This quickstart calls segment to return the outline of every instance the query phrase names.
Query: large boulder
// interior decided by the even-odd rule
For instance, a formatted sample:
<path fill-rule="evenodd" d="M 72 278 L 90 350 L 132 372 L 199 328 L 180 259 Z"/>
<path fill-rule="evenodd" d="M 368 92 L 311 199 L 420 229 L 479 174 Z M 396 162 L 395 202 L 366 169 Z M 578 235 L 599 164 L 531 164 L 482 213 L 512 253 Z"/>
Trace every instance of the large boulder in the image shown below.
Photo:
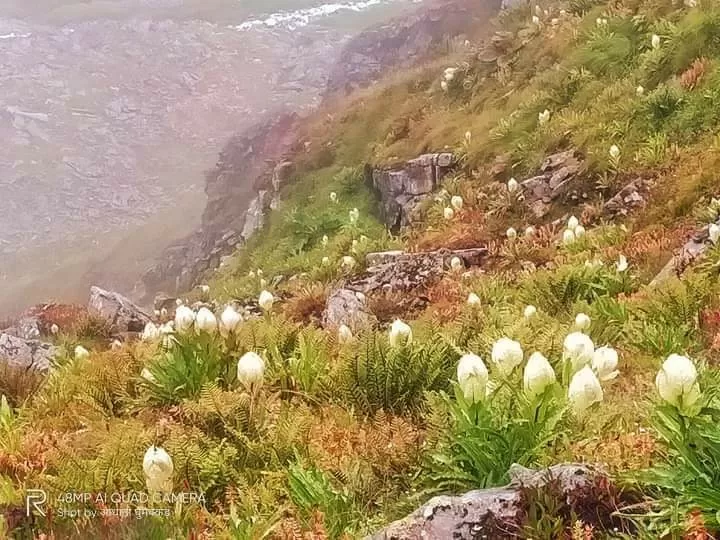
<path fill-rule="evenodd" d="M 439 153 L 425 154 L 397 166 L 376 168 L 368 167 L 366 172 L 367 180 L 375 190 L 380 199 L 382 219 L 389 228 L 396 232 L 402 227 L 408 225 L 412 222 L 414 212 L 418 204 L 433 193 L 441 181 L 453 168 L 456 163 L 456 159 L 452 153 Z"/>
<path fill-rule="evenodd" d="M 537 471 L 514 465 L 510 471 L 511 483 L 504 487 L 471 491 L 459 496 L 440 496 L 434 498 L 407 517 L 370 536 L 366 540 L 456 539 L 461 540 L 526 538 L 523 530 L 532 496 L 552 508 L 560 508 L 575 515 L 586 524 L 592 525 L 601 522 L 606 525 L 611 521 L 611 514 L 615 509 L 614 502 L 615 490 L 607 475 L 600 470 L 584 464 L 563 464 Z"/>
<path fill-rule="evenodd" d="M 13 368 L 28 370 L 46 371 L 50 368 L 52 358 L 57 354 L 58 348 L 50 344 L 33 339 L 28 340 L 5 333 L 0 333 L 0 365 L 7 365 Z"/>
<path fill-rule="evenodd" d="M 336 328 L 341 325 L 345 325 L 349 327 L 354 331 L 372 324 L 376 321 L 374 317 L 367 309 L 366 302 L 362 294 L 344 287 L 333 292 L 328 298 L 326 302 L 326 307 L 323 316 L 323 325 L 328 328 Z"/>
<path fill-rule="evenodd" d="M 526 200 L 537 217 L 543 217 L 549 210 L 551 202 L 557 199 L 561 199 L 570 194 L 576 181 L 585 170 L 585 166 L 581 156 L 577 150 L 570 149 L 548 156 L 541 166 L 540 174 L 524 180 L 520 184 L 523 189 Z"/>
<path fill-rule="evenodd" d="M 113 332 L 119 333 L 130 332 L 142 332 L 146 324 L 151 321 L 151 317 L 143 311 L 129 299 L 118 293 L 105 290 L 96 286 L 91 287 L 88 309 L 89 314 L 96 316 L 106 321 Z"/>

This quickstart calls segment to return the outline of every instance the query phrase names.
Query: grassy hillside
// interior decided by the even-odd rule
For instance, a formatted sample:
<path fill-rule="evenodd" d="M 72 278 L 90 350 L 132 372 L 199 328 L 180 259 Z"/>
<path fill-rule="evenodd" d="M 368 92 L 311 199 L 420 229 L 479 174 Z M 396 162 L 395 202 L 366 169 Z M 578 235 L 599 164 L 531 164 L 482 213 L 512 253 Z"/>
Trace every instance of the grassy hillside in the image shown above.
<path fill-rule="evenodd" d="M 531 538 L 710 538 L 720 533 L 717 352 L 720 345 L 720 248 L 711 245 L 700 260 L 656 286 L 649 282 L 693 232 L 718 219 L 718 159 L 720 12 L 715 3 L 700 1 L 691 7 L 658 0 L 601 3 L 579 0 L 507 12 L 496 22 L 506 54 L 491 64 L 485 44 L 454 44 L 443 61 L 394 76 L 381 85 L 325 109 L 309 119 L 300 138 L 308 150 L 294 157 L 297 173 L 264 228 L 208 281 L 210 296 L 219 303 L 256 298 L 266 289 L 276 300 L 261 316 L 242 321 L 234 331 L 218 333 L 200 316 L 194 327 L 111 350 L 89 340 L 90 357 L 72 352 L 79 340 L 93 336 L 60 332 L 63 354 L 54 373 L 37 390 L 19 377 L 5 376 L 0 385 L 10 404 L 0 407 L 0 497 L 6 530 L 82 537 L 355 538 L 406 514 L 433 495 L 506 484 L 511 463 L 534 467 L 569 461 L 603 463 L 638 505 L 619 508 L 611 523 L 588 523 L 540 501 L 519 536 Z M 425 249 L 487 245 L 491 256 L 481 272 L 450 271 L 422 294 L 430 303 L 408 312 L 402 293 L 378 293 L 366 299 L 380 322 L 351 334 L 321 328 L 319 319 L 328 294 L 343 277 L 362 271 L 365 252 L 388 248 Z M 364 163 L 391 163 L 448 147 L 461 158 L 461 168 L 425 206 L 423 220 L 397 237 L 387 234 L 375 214 L 376 203 L 363 180 Z M 174 503 L 170 517 L 63 519 L 58 495 L 70 492 L 144 491 L 149 484 L 142 457 L 153 443 L 167 451 L 174 465 L 166 480 L 176 491 L 203 492 L 207 504 Z M 531 177 L 548 154 L 575 147 L 586 157 L 582 194 L 575 206 L 555 204 L 545 218 L 536 218 L 509 179 Z M 618 221 L 602 219 L 601 204 L 638 176 L 654 182 L 646 208 Z M 22 517 L 26 488 L 46 488 L 55 515 L 32 522 Z M 388 329 L 396 317 L 410 324 L 412 337 Z M 459 194 L 464 205 L 448 220 L 443 212 Z M 447 67 L 458 68 L 445 89 L 440 85 Z M 99 502 L 70 505 L 98 511 Z M 342 257 L 352 257 L 356 266 L 341 268 Z"/>

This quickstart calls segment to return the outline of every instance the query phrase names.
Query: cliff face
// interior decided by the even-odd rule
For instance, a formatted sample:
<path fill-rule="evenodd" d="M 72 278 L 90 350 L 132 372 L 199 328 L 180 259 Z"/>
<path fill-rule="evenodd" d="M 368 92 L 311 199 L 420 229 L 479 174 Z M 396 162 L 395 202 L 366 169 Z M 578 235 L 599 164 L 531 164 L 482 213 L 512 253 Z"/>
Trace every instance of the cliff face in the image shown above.
<path fill-rule="evenodd" d="M 143 276 L 141 288 L 146 302 L 159 292 L 175 294 L 192 287 L 205 272 L 217 268 L 223 260 L 262 226 L 265 215 L 276 199 L 280 184 L 288 180 L 292 167 L 288 160 L 295 150 L 297 128 L 301 120 L 296 114 L 281 114 L 263 122 L 230 139 L 221 153 L 217 164 L 206 176 L 207 205 L 203 215 L 201 228 L 189 237 L 168 248 L 159 262 Z M 460 0 L 437 3 L 423 7 L 415 13 L 366 30 L 350 41 L 330 74 L 325 94 L 326 99 L 370 85 L 392 69 L 407 68 L 430 58 L 451 40 L 465 35 L 468 30 L 480 28 L 500 8 L 500 0 Z"/>
<path fill-rule="evenodd" d="M 441 2 L 419 11 L 413 15 L 369 29 L 359 34 L 346 45 L 337 64 L 331 72 L 328 83 L 326 97 L 338 94 L 347 94 L 357 89 L 369 86 L 391 70 L 407 68 L 429 59 L 447 49 L 450 40 L 462 36 L 471 29 L 476 30 L 497 13 L 501 4 L 501 0 L 459 0 L 451 2 Z"/>

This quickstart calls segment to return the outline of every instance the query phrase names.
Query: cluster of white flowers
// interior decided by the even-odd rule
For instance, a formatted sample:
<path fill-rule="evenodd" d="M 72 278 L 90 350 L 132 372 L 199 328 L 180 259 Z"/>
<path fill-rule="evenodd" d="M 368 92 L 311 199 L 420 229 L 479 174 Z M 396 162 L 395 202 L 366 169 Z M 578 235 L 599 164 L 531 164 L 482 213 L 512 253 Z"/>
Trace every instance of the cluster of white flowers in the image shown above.
<path fill-rule="evenodd" d="M 572 377 L 568 386 L 567 395 L 570 405 L 577 415 L 581 415 L 595 403 L 603 400 L 603 392 L 600 381 L 609 381 L 617 377 L 618 353 L 610 347 L 602 347 L 596 350 L 590 337 L 577 332 L 567 336 L 564 346 L 563 361 L 569 364 Z M 481 357 L 475 354 L 464 354 L 460 360 L 457 369 L 457 380 L 464 397 L 474 403 L 484 400 L 497 385 L 491 381 L 489 372 Z M 528 359 L 523 372 L 523 386 L 527 395 L 532 398 L 541 394 L 557 380 L 554 369 L 546 357 L 539 352 L 534 352 Z M 520 343 L 503 336 L 492 346 L 491 359 L 494 369 L 500 377 L 507 378 L 523 362 L 524 354 Z"/>
<path fill-rule="evenodd" d="M 586 234 L 586 229 L 581 225 L 579 221 L 575 216 L 571 216 L 568 220 L 566 229 L 564 230 L 562 240 L 563 245 L 569 245 L 573 244 L 576 240 L 581 238 Z"/>

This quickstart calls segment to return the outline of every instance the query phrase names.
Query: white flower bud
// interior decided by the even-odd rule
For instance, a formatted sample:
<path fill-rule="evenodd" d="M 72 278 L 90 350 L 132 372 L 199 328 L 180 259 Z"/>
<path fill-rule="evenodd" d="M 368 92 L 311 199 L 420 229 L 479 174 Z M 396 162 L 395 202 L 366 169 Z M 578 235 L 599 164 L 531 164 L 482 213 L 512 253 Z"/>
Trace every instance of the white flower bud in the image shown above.
<path fill-rule="evenodd" d="M 529 319 L 533 317 L 537 314 L 537 308 L 533 305 L 527 305 L 524 310 L 524 318 Z"/>
<path fill-rule="evenodd" d="M 568 219 L 567 225 L 567 229 L 573 230 L 580 225 L 578 218 L 573 215 Z"/>
<path fill-rule="evenodd" d="M 270 311 L 272 308 L 275 300 L 272 294 L 268 290 L 263 290 L 259 296 L 258 303 L 261 308 L 265 311 Z"/>
<path fill-rule="evenodd" d="M 619 372 L 617 369 L 618 363 L 618 354 L 616 350 L 608 346 L 603 346 L 594 351 L 592 361 L 592 368 L 601 382 L 605 382 L 614 379 L 618 376 Z"/>
<path fill-rule="evenodd" d="M 412 341 L 412 330 L 410 326 L 397 318 L 392 324 L 389 333 L 389 341 L 392 346 L 395 347 L 408 344 L 409 345 Z"/>
<path fill-rule="evenodd" d="M 143 331 L 141 335 L 141 341 L 153 341 L 160 337 L 160 333 L 158 327 L 152 322 L 148 322 L 145 326 Z"/>
<path fill-rule="evenodd" d="M 251 351 L 246 353 L 238 360 L 237 369 L 237 379 L 242 385 L 251 390 L 262 385 L 263 383 L 265 368 L 265 361 L 256 353 Z"/>
<path fill-rule="evenodd" d="M 349 213 L 349 220 L 351 224 L 355 224 L 358 222 L 360 214 L 358 209 L 357 208 L 353 208 Z"/>
<path fill-rule="evenodd" d="M 50 328 L 50 330 L 51 334 L 56 335 L 59 333 L 59 328 L 57 324 L 52 324 Z"/>
<path fill-rule="evenodd" d="M 74 352 L 74 358 L 78 360 L 83 360 L 88 358 L 90 354 L 89 351 L 82 346 L 80 345 L 79 345 L 75 347 Z"/>
<path fill-rule="evenodd" d="M 519 186 L 519 183 L 517 182 L 515 178 L 511 178 L 507 183 L 507 190 L 509 193 L 513 193 L 518 190 Z"/>
<path fill-rule="evenodd" d="M 581 225 L 578 225 L 574 230 L 574 234 L 576 239 L 582 238 L 585 234 L 586 232 L 585 228 Z"/>
<path fill-rule="evenodd" d="M 542 394 L 548 386 L 554 384 L 556 380 L 556 376 L 554 371 L 548 360 L 540 352 L 535 352 L 530 357 L 527 364 L 524 369 L 523 378 L 525 392 L 530 396 L 536 396 Z"/>
<path fill-rule="evenodd" d="M 228 305 L 223 312 L 220 317 L 221 323 L 221 329 L 224 334 L 229 334 L 235 332 L 238 326 L 242 320 L 242 317 L 232 306 Z"/>
<path fill-rule="evenodd" d="M 338 340 L 340 344 L 346 344 L 353 340 L 353 335 L 351 329 L 347 326 L 343 324 L 338 329 Z"/>
<path fill-rule="evenodd" d="M 522 363 L 523 359 L 523 351 L 520 343 L 509 338 L 503 337 L 496 341 L 492 347 L 491 358 L 494 365 L 503 376 L 508 376 L 516 367 Z"/>
<path fill-rule="evenodd" d="M 570 229 L 566 229 L 563 234 L 563 237 L 562 242 L 565 246 L 573 244 L 575 241 L 575 235 L 574 231 Z"/>
<path fill-rule="evenodd" d="M 208 333 L 214 333 L 217 329 L 217 320 L 215 316 L 208 308 L 203 307 L 198 311 L 195 322 L 196 330 Z"/>
<path fill-rule="evenodd" d="M 195 314 L 192 309 L 186 306 L 182 305 L 176 309 L 175 318 L 175 328 L 180 332 L 185 332 L 189 331 L 192 327 L 195 321 Z"/>
<path fill-rule="evenodd" d="M 610 157 L 614 159 L 618 159 L 620 155 L 620 148 L 616 145 L 612 145 L 610 148 L 609 153 Z"/>
<path fill-rule="evenodd" d="M 580 331 L 585 330 L 589 328 L 591 324 L 591 318 L 584 313 L 577 313 L 575 320 L 575 325 Z"/>
<path fill-rule="evenodd" d="M 709 238 L 713 244 L 717 244 L 717 243 L 720 238 L 720 226 L 715 223 L 711 223 L 708 229 Z"/>
<path fill-rule="evenodd" d="M 626 257 L 625 256 L 621 254 L 619 257 L 618 261 L 616 264 L 616 268 L 619 273 L 623 273 L 624 272 L 628 269 L 629 265 L 629 264 Z"/>
<path fill-rule="evenodd" d="M 598 379 L 594 372 L 586 365 L 572 377 L 568 390 L 568 397 L 574 412 L 578 415 L 584 414 L 594 403 L 601 402 L 604 397 L 602 388 Z"/>
<path fill-rule="evenodd" d="M 470 293 L 468 296 L 467 300 L 467 304 L 471 306 L 480 306 L 481 304 L 481 300 L 478 295 L 474 293 Z"/>
<path fill-rule="evenodd" d="M 656 377 L 655 384 L 660 397 L 670 404 L 682 409 L 695 406 L 701 396 L 700 388 L 697 380 L 697 371 L 691 360 L 687 357 L 675 354 L 671 354 L 664 362 Z"/>
<path fill-rule="evenodd" d="M 462 260 L 459 257 L 455 256 L 451 259 L 450 263 L 450 267 L 452 271 L 457 272 L 463 269 L 464 267 Z"/>
<path fill-rule="evenodd" d="M 529 226 L 525 229 L 524 234 L 526 238 L 530 238 L 534 237 L 536 233 L 536 229 L 532 226 Z"/>
<path fill-rule="evenodd" d="M 572 374 L 578 371 L 583 367 L 591 363 L 595 349 L 592 340 L 586 335 L 580 332 L 573 332 L 565 338 L 563 346 L 563 361 L 570 362 Z"/>
<path fill-rule="evenodd" d="M 454 210 L 458 211 L 462 209 L 463 207 L 464 202 L 462 197 L 458 195 L 456 195 L 451 198 L 451 206 L 452 206 Z"/>
<path fill-rule="evenodd" d="M 143 461 L 143 469 L 145 476 L 147 489 L 151 492 L 157 492 L 168 493 L 172 491 L 172 479 L 174 467 L 172 460 L 169 455 L 163 448 L 152 446 L 146 451 Z"/>
<path fill-rule="evenodd" d="M 455 212 L 451 207 L 445 207 L 443 213 L 445 219 L 447 220 L 451 220 L 454 218 Z"/>
<path fill-rule="evenodd" d="M 506 237 L 510 240 L 515 240 L 517 236 L 517 231 L 512 227 L 511 227 L 507 229 L 506 233 Z"/>
<path fill-rule="evenodd" d="M 466 354 L 460 358 L 457 369 L 457 375 L 458 383 L 466 399 L 474 403 L 484 400 L 486 395 L 489 375 L 487 368 L 481 358 L 474 354 Z"/>

